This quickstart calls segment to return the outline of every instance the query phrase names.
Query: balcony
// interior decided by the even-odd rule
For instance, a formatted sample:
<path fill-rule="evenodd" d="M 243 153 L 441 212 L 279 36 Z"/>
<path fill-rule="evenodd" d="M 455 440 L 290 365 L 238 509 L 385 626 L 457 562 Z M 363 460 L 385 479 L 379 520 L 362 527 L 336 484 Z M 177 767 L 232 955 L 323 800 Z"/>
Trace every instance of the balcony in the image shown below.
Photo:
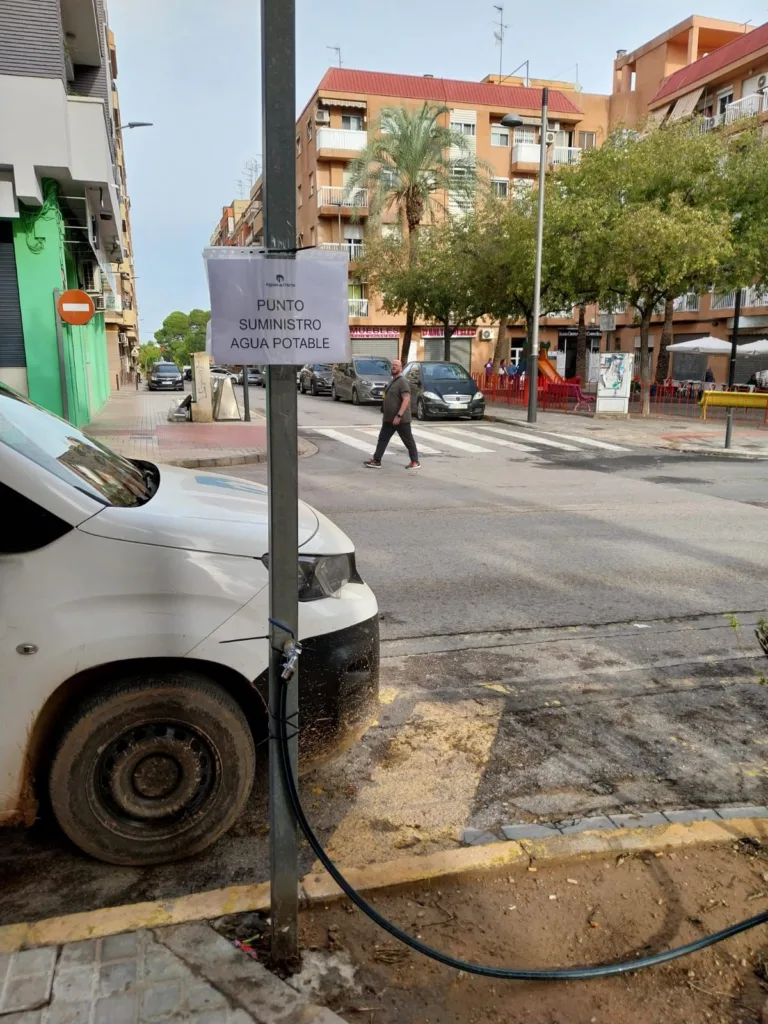
<path fill-rule="evenodd" d="M 369 300 L 366 298 L 348 298 L 349 310 L 349 317 L 352 318 L 368 317 L 368 306 Z"/>
<path fill-rule="evenodd" d="M 754 93 L 728 104 L 723 112 L 711 117 L 703 118 L 701 122 L 701 129 L 703 133 L 724 125 L 730 125 L 740 120 L 756 116 L 768 109 L 768 101 L 764 94 Z"/>
<path fill-rule="evenodd" d="M 361 152 L 367 145 L 367 132 L 347 129 L 335 129 L 322 127 L 316 131 L 316 138 L 318 157 L 327 156 L 332 156 L 337 153 L 345 154 Z"/>
<path fill-rule="evenodd" d="M 321 186 L 317 191 L 318 207 L 329 207 L 347 209 L 368 209 L 368 189 L 356 189 L 350 190 L 344 187 L 330 186 Z"/>
<path fill-rule="evenodd" d="M 354 239 L 350 239 L 344 242 L 332 242 L 320 243 L 318 248 L 322 250 L 346 253 L 351 262 L 361 259 L 364 253 L 364 242 Z"/>
<path fill-rule="evenodd" d="M 511 162 L 514 170 L 515 165 L 530 165 L 531 168 L 538 168 L 540 160 L 540 145 L 531 143 L 518 143 L 513 146 L 512 151 Z"/>
<path fill-rule="evenodd" d="M 554 146 L 552 152 L 551 164 L 555 166 L 574 165 L 579 164 L 582 150 L 577 147 L 562 147 Z"/>
<path fill-rule="evenodd" d="M 755 285 L 741 290 L 741 305 L 742 309 L 768 306 L 768 291 L 764 291 L 760 285 Z M 719 296 L 713 293 L 711 304 L 711 311 L 735 308 L 736 290 Z"/>
<path fill-rule="evenodd" d="M 695 293 L 687 293 L 674 299 L 673 307 L 675 313 L 697 313 L 699 310 L 699 296 Z"/>

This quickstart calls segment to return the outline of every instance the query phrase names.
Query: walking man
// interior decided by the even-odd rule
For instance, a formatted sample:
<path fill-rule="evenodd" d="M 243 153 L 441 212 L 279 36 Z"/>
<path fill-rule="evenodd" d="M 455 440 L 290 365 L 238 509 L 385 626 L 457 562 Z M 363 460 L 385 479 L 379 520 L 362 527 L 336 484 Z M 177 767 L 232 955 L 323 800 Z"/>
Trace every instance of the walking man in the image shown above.
<path fill-rule="evenodd" d="M 408 450 L 411 460 L 406 469 L 413 470 L 421 468 L 416 445 L 411 428 L 411 395 L 409 383 L 402 375 L 402 363 L 398 358 L 392 361 L 392 379 L 385 389 L 382 406 L 383 421 L 378 440 L 376 450 L 372 458 L 363 464 L 368 468 L 381 468 L 381 460 L 392 437 L 396 432 Z"/>

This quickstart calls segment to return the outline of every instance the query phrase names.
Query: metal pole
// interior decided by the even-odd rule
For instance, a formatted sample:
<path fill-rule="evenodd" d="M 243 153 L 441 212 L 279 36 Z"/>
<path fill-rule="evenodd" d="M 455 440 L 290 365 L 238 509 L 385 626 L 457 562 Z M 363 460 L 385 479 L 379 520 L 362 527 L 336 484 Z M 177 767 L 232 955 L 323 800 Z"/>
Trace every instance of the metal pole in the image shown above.
<path fill-rule="evenodd" d="M 54 289 L 53 293 L 54 303 L 54 314 L 56 327 L 57 343 L 59 363 L 60 383 L 62 406 L 62 418 L 69 421 L 69 405 L 67 379 L 65 346 L 63 332 L 63 325 L 58 310 L 58 301 L 62 293 L 61 289 Z"/>
<path fill-rule="evenodd" d="M 242 366 L 243 382 L 243 395 L 244 419 L 247 423 L 251 421 L 250 408 L 249 381 L 249 366 Z"/>
<path fill-rule="evenodd" d="M 735 377 L 739 331 L 739 325 L 742 291 L 738 288 L 735 296 L 734 319 L 729 367 L 728 390 L 732 391 L 735 383 Z M 726 420 L 725 449 L 730 449 L 732 441 L 734 407 L 727 407 L 726 412 Z"/>
<path fill-rule="evenodd" d="M 547 129 L 548 87 L 543 87 L 542 93 L 540 156 L 537 223 L 533 318 L 529 374 L 529 396 L 527 421 L 534 424 L 537 419 L 537 397 L 538 375 L 539 340 L 540 296 L 541 284 L 545 183 L 547 159 L 546 135 Z"/>
<path fill-rule="evenodd" d="M 292 632 L 298 634 L 298 598 L 297 575 L 298 543 L 297 393 L 294 366 L 268 366 L 267 371 L 267 432 L 269 503 L 269 581 L 270 641 L 269 690 L 270 731 L 274 737 L 279 706 L 283 650 Z M 263 149 L 264 157 L 264 238 L 268 253 L 296 254 L 296 199 L 294 146 L 295 124 L 295 0 L 261 0 Z M 277 740 L 271 741 L 269 753 L 271 924 L 271 953 L 273 964 L 291 968 L 298 961 L 298 828 L 282 775 Z M 295 776 L 297 761 L 298 672 L 288 685 L 287 713 L 290 723 L 290 756 Z"/>

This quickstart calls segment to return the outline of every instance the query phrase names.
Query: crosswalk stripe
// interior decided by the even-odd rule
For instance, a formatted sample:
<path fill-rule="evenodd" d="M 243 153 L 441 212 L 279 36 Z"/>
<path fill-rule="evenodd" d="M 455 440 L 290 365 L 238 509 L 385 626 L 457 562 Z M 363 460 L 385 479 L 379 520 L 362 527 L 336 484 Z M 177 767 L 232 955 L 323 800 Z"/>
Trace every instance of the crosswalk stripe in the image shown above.
<path fill-rule="evenodd" d="M 559 433 L 552 433 L 551 436 L 577 442 L 580 444 L 601 449 L 624 452 L 631 451 L 629 448 L 577 435 L 566 435 Z"/>
<path fill-rule="evenodd" d="M 520 452 L 529 453 L 535 453 L 536 449 L 528 445 L 521 444 L 500 438 L 492 438 L 484 436 L 484 434 L 477 431 L 459 427 L 441 427 L 436 433 L 442 435 L 443 431 L 448 431 L 479 440 L 484 440 L 488 442 L 515 450 Z M 506 431 L 498 431 L 498 433 L 506 433 Z"/>
<path fill-rule="evenodd" d="M 345 434 L 338 430 L 330 428 L 319 428 L 314 428 L 316 432 L 331 439 L 336 440 L 365 452 L 372 456 L 374 446 L 367 442 L 352 436 Z"/>
<path fill-rule="evenodd" d="M 545 439 L 532 432 L 523 432 L 502 428 L 483 425 L 479 426 L 483 433 L 487 431 L 506 436 L 509 435 L 515 437 L 523 438 L 532 445 L 538 444 L 549 447 L 553 447 L 561 450 L 572 451 L 579 451 L 575 446 Z M 536 449 L 532 447 L 524 447 L 524 450 L 535 451 Z"/>
<path fill-rule="evenodd" d="M 441 433 L 440 438 L 438 442 L 464 451 L 475 453 L 493 453 L 493 449 L 486 448 L 466 442 L 461 442 L 456 439 L 447 437 Z M 412 428 L 413 434 L 418 436 L 427 438 L 432 440 L 436 440 L 436 432 L 417 428 Z"/>
<path fill-rule="evenodd" d="M 418 446 L 419 454 L 438 455 L 444 454 L 436 449 L 420 443 Z M 379 428 L 355 428 L 361 432 L 370 435 L 377 438 L 379 433 Z M 398 436 L 394 434 L 390 444 L 405 451 L 405 447 Z"/>

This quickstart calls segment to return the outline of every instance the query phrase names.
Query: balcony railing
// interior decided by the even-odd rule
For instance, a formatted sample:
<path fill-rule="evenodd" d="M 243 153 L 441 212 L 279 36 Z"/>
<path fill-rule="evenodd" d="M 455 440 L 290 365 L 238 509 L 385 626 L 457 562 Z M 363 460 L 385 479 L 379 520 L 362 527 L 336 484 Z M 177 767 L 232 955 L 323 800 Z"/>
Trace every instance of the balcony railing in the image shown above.
<path fill-rule="evenodd" d="M 741 290 L 741 309 L 768 306 L 768 293 L 759 284 Z M 712 294 L 711 310 L 730 309 L 735 308 L 736 290 L 725 294 L 720 295 Z"/>
<path fill-rule="evenodd" d="M 318 206 L 332 206 L 344 208 L 368 208 L 368 189 L 356 189 L 350 190 L 344 187 L 330 186 L 321 186 L 318 190 Z"/>
<path fill-rule="evenodd" d="M 701 128 L 702 132 L 710 131 L 724 124 L 729 125 L 739 120 L 755 116 L 768 109 L 768 100 L 765 94 L 753 93 L 727 105 L 724 111 L 711 117 L 703 118 L 701 122 Z"/>
<path fill-rule="evenodd" d="M 364 149 L 367 144 L 367 132 L 347 129 L 318 128 L 316 135 L 318 149 L 325 149 L 359 151 Z"/>
<path fill-rule="evenodd" d="M 527 163 L 539 165 L 540 157 L 540 145 L 532 143 L 518 143 L 514 145 L 512 152 L 512 163 Z"/>
<path fill-rule="evenodd" d="M 699 311 L 699 296 L 695 293 L 687 293 L 674 299 L 674 312 L 694 313 Z"/>
<path fill-rule="evenodd" d="M 361 259 L 364 253 L 364 242 L 356 240 L 349 240 L 345 242 L 332 242 L 320 243 L 319 248 L 328 251 L 342 252 L 347 254 L 350 261 Z"/>
<path fill-rule="evenodd" d="M 570 165 L 574 165 L 579 162 L 581 155 L 581 149 L 577 147 L 564 147 L 554 146 L 552 152 L 552 164 L 556 166 Z"/>
<path fill-rule="evenodd" d="M 349 310 L 349 317 L 368 317 L 368 304 L 369 300 L 365 298 L 348 298 Z"/>

